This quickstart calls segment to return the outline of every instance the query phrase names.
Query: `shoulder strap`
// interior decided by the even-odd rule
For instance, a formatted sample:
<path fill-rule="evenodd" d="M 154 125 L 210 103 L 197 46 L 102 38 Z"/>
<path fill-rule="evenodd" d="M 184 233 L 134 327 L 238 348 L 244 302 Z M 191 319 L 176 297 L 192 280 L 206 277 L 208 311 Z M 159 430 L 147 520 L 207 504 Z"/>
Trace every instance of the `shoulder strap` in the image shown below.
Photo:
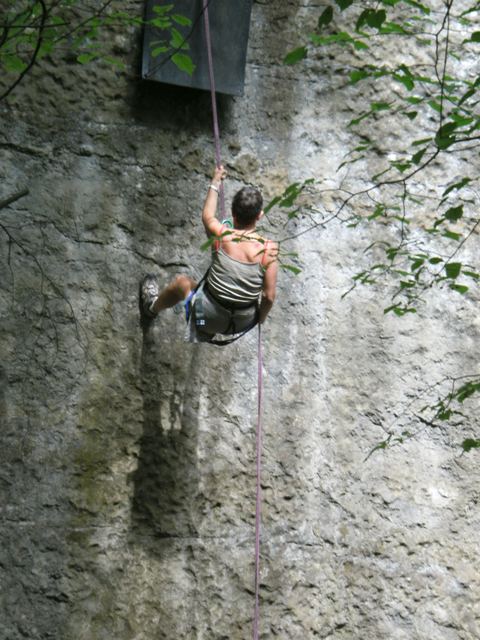
<path fill-rule="evenodd" d="M 266 261 L 268 257 L 268 246 L 270 242 L 269 240 L 266 240 L 264 244 L 263 254 L 261 262 L 262 267 L 263 266 L 265 266 Z"/>
<path fill-rule="evenodd" d="M 217 236 L 213 244 L 213 247 L 215 251 L 218 251 L 220 249 L 221 245 L 222 238 L 218 236 Z M 221 236 L 226 231 L 227 225 L 223 224 L 222 227 Z"/>

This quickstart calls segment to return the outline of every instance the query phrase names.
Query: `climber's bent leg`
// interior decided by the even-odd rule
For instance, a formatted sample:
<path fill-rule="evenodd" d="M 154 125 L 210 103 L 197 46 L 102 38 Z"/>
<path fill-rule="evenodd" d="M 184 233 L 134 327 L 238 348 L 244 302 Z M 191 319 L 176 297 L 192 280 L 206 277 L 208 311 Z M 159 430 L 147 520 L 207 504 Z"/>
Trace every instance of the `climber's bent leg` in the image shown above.
<path fill-rule="evenodd" d="M 150 307 L 151 312 L 155 315 L 163 310 L 174 306 L 185 299 L 196 286 L 196 282 L 188 276 L 184 275 L 177 275 L 171 283 L 164 288 L 158 295 Z"/>

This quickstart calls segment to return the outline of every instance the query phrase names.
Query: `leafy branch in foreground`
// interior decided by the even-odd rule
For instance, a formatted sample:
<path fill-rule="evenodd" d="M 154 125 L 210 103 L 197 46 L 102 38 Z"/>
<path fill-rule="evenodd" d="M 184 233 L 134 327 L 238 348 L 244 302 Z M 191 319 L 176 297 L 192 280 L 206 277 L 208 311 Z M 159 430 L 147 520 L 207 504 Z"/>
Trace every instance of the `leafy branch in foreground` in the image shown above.
<path fill-rule="evenodd" d="M 450 377 L 440 381 L 436 386 L 442 386 L 449 385 L 449 390 L 437 396 L 437 400 L 420 408 L 418 412 L 414 412 L 409 420 L 408 428 L 403 427 L 399 434 L 391 427 L 390 432 L 385 439 L 379 442 L 370 450 L 365 459 L 369 458 L 374 452 L 399 445 L 418 435 L 419 431 L 429 427 L 438 429 L 454 420 L 454 426 L 461 427 L 469 418 L 462 411 L 463 402 L 480 391 L 480 377 L 477 373 L 470 376 Z M 473 449 L 480 448 L 480 440 L 475 437 L 465 438 L 459 445 L 464 452 L 468 453 Z M 419 423 L 423 426 L 420 429 L 414 425 Z"/>
<path fill-rule="evenodd" d="M 459 252 L 475 233 L 479 224 L 476 187 L 480 178 L 476 162 L 468 162 L 468 175 L 454 175 L 459 159 L 473 160 L 478 154 L 480 135 L 480 118 L 477 112 L 480 87 L 480 76 L 466 72 L 462 61 L 477 48 L 480 40 L 474 14 L 479 12 L 477 2 L 454 15 L 452 0 L 445 1 L 443 13 L 437 13 L 425 3 L 402 0 L 386 0 L 370 3 L 338 0 L 325 8 L 318 19 L 317 30 L 309 35 L 309 44 L 288 54 L 284 62 L 291 65 L 329 48 L 343 62 L 336 71 L 347 79 L 344 90 L 355 93 L 360 84 L 368 83 L 370 92 L 379 96 L 367 110 L 363 109 L 348 124 L 349 130 L 358 140 L 337 169 L 349 169 L 351 182 L 365 172 L 365 161 L 374 156 L 381 166 L 369 179 L 370 184 L 359 190 L 341 185 L 336 196 L 338 203 L 336 210 L 322 213 L 320 205 L 293 209 L 288 215 L 290 220 L 308 212 L 318 214 L 307 227 L 290 236 L 295 238 L 335 217 L 353 227 L 370 222 L 380 223 L 388 233 L 368 248 L 371 253 L 382 258 L 355 276 L 352 288 L 360 284 L 376 284 L 382 279 L 397 281 L 392 302 L 384 311 L 398 314 L 414 313 L 425 292 L 437 285 L 446 286 L 463 296 L 480 278 L 476 265 L 465 264 L 457 259 Z M 410 65 L 403 61 L 400 51 L 414 47 L 430 48 L 432 62 Z M 378 51 L 386 42 L 395 55 L 379 64 L 373 62 L 378 56 Z M 351 11 L 348 21 L 355 28 L 337 27 L 336 22 L 346 21 L 335 9 Z M 448 185 L 442 184 L 443 175 L 456 176 Z M 344 49 L 351 49 L 356 55 L 346 58 L 341 56 Z M 440 178 L 431 171 L 440 164 L 443 170 Z"/>
<path fill-rule="evenodd" d="M 309 186 L 310 201 L 305 201 L 305 191 L 292 199 L 283 228 L 287 230 L 284 241 L 296 239 L 334 219 L 352 228 L 374 225 L 378 239 L 364 250 L 371 256 L 370 264 L 354 276 L 350 291 L 359 285 L 389 285 L 392 300 L 383 311 L 400 316 L 415 313 L 428 294 L 438 288 L 447 288 L 458 296 L 468 296 L 480 279 L 478 252 L 467 251 L 479 230 L 478 200 L 480 133 L 480 78 L 477 65 L 480 36 L 478 29 L 479 2 L 419 2 L 415 0 L 382 0 L 374 1 L 336 0 L 320 10 L 316 26 L 302 44 L 286 55 L 284 64 L 305 65 L 305 73 L 312 74 L 308 59 L 328 56 L 332 76 L 342 85 L 339 91 L 356 99 L 357 111 L 345 127 L 352 140 L 351 148 L 337 169 L 337 189 L 323 189 L 320 179 Z M 459 415 L 442 409 L 440 400 L 436 411 L 427 419 L 420 413 L 416 420 L 432 426 Z M 462 390 L 470 393 L 445 398 L 450 407 L 479 392 L 479 387 L 474 382 Z M 411 435 L 409 430 L 397 436 L 391 434 L 377 449 L 402 442 Z M 464 450 L 475 448 L 478 441 L 472 438 L 464 445 Z M 289 186 L 282 197 L 284 201 L 289 193 L 297 194 Z M 271 203 L 280 205 L 282 196 Z M 365 95 L 374 96 L 366 104 Z"/>
<path fill-rule="evenodd" d="M 123 69 L 126 64 L 111 53 L 110 41 L 106 36 L 107 30 L 115 29 L 124 34 L 131 28 L 146 26 L 160 30 L 161 39 L 154 43 L 151 53 L 153 57 L 168 55 L 174 64 L 184 72 L 191 74 L 195 67 L 188 53 L 189 44 L 181 29 L 190 26 L 191 21 L 186 17 L 174 12 L 174 4 L 158 4 L 153 7 L 154 17 L 144 21 L 140 16 L 123 10 L 123 4 L 115 0 L 106 0 L 96 8 L 86 6 L 79 0 L 26 0 L 16 1 L 10 0 L 3 14 L 0 26 L 0 70 L 3 76 L 0 100 L 7 98 L 24 79 L 35 65 L 46 57 L 65 50 L 81 65 L 96 61 L 111 64 Z"/>

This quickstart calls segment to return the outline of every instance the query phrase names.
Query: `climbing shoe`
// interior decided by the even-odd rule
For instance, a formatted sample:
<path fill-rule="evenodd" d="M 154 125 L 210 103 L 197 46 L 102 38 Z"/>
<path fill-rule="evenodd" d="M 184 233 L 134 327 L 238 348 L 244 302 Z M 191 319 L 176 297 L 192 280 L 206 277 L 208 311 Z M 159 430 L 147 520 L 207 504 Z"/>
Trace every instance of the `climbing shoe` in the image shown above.
<path fill-rule="evenodd" d="M 160 291 L 156 277 L 152 274 L 147 274 L 140 283 L 140 308 L 143 315 L 148 318 L 154 318 L 157 314 L 150 309 L 158 297 Z"/>

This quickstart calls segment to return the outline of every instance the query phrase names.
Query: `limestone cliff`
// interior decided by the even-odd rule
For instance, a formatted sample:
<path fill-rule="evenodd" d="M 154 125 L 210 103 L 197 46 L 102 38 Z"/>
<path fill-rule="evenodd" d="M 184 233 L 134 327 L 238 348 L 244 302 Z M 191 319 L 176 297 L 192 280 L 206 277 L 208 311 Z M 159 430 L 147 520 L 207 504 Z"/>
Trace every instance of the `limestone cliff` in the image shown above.
<path fill-rule="evenodd" d="M 163 283 L 178 271 L 201 275 L 207 264 L 199 215 L 213 163 L 209 95 L 141 81 L 138 76 L 139 34 L 136 30 L 115 44 L 129 62 L 127 73 L 99 64 L 84 66 L 46 59 L 1 107 L 1 172 L 3 196 L 26 184 L 30 194 L 0 212 L 1 231 L 1 485 L 0 558 L 2 601 L 0 639 L 63 640 L 244 640 L 251 638 L 255 469 L 256 342 L 254 333 L 225 350 L 184 343 L 182 319 L 168 310 L 145 335 L 138 324 L 138 281 L 145 272 L 155 272 Z M 478 293 L 459 300 L 450 290 L 438 293 L 416 317 L 398 319 L 382 313 L 389 297 L 380 289 L 360 289 L 341 299 L 365 260 L 364 250 L 376 232 L 370 227 L 349 228 L 334 222 L 291 243 L 303 267 L 301 275 L 282 274 L 277 303 L 264 329 L 265 367 L 261 638 L 354 640 L 475 640 L 480 627 L 478 555 L 478 455 L 460 455 L 458 444 L 471 430 L 424 430 L 400 447 L 364 459 L 417 394 L 449 372 L 473 371 L 478 365 Z M 311 2 L 254 3 L 244 97 L 219 99 L 223 154 L 229 170 L 227 199 L 246 181 L 261 186 L 268 200 L 294 180 L 312 176 L 333 180 L 349 144 L 348 123 L 359 100 L 371 101 L 370 95 L 345 93 L 327 58 L 314 61 L 304 72 L 280 63 L 319 10 Z"/>

